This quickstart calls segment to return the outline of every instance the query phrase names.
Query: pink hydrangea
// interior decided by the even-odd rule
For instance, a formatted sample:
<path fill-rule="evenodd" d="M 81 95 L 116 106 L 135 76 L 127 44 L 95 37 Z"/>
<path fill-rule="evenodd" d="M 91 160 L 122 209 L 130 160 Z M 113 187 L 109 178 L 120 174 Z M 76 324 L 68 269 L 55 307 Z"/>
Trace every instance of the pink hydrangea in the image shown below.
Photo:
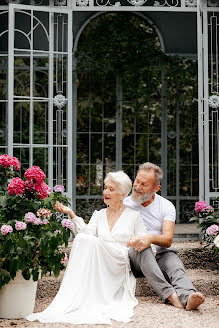
<path fill-rule="evenodd" d="M 68 261 L 68 257 L 66 253 L 65 252 L 65 257 L 63 259 L 62 258 L 60 262 L 62 263 L 60 264 L 66 264 Z"/>
<path fill-rule="evenodd" d="M 49 223 L 48 219 L 43 219 L 41 222 L 41 224 L 45 225 L 49 224 Z"/>
<path fill-rule="evenodd" d="M 64 192 L 65 189 L 64 186 L 60 185 L 55 185 L 57 186 L 53 186 L 55 187 L 53 188 L 55 192 Z"/>
<path fill-rule="evenodd" d="M 45 177 L 45 173 L 41 170 L 39 166 L 34 166 L 31 168 L 29 168 L 26 170 L 24 175 L 26 179 L 31 180 L 34 182 L 43 182 L 46 176 Z"/>
<path fill-rule="evenodd" d="M 20 170 L 21 165 L 19 161 L 16 157 L 12 156 L 11 158 L 10 165 L 11 166 L 15 169 L 18 170 Z"/>
<path fill-rule="evenodd" d="M 25 230 L 27 226 L 28 225 L 24 222 L 20 221 L 16 221 L 15 228 L 15 229 L 19 231 L 20 230 Z"/>
<path fill-rule="evenodd" d="M 19 160 L 15 157 L 12 156 L 12 157 L 6 154 L 2 155 L 0 155 L 0 166 L 4 166 L 5 167 L 3 168 L 12 167 L 17 170 L 20 170 L 20 164 Z"/>
<path fill-rule="evenodd" d="M 24 218 L 26 222 L 30 223 L 34 223 L 37 218 L 35 214 L 31 212 L 27 212 L 29 213 L 26 213 Z"/>
<path fill-rule="evenodd" d="M 37 225 L 41 225 L 42 223 L 41 219 L 36 217 L 33 223 L 33 224 Z"/>
<path fill-rule="evenodd" d="M 4 235 L 7 235 L 5 234 L 9 233 L 13 232 L 13 230 L 12 226 L 8 225 L 2 225 L 1 229 L 1 233 Z"/>
<path fill-rule="evenodd" d="M 213 213 L 214 212 L 214 208 L 211 206 L 207 206 L 205 210 L 207 213 Z"/>
<path fill-rule="evenodd" d="M 56 235 L 61 233 L 61 231 L 59 230 L 55 230 L 54 233 Z"/>
<path fill-rule="evenodd" d="M 204 201 L 198 201 L 200 202 L 196 202 L 195 205 L 195 212 L 200 212 L 204 211 L 207 207 L 207 203 Z"/>
<path fill-rule="evenodd" d="M 35 190 L 37 191 L 36 196 L 41 199 L 44 199 L 48 197 L 48 185 L 44 182 L 40 183 L 35 185 Z"/>
<path fill-rule="evenodd" d="M 67 228 L 71 230 L 73 230 L 73 225 L 74 227 L 73 221 L 72 223 L 71 219 L 63 219 L 61 222 L 61 224 L 62 226 Z"/>
<path fill-rule="evenodd" d="M 26 180 L 25 183 L 25 189 L 31 192 L 34 190 L 35 190 L 35 183 L 32 182 L 32 180 Z"/>
<path fill-rule="evenodd" d="M 37 211 L 37 216 L 47 218 L 45 217 L 50 218 L 52 214 L 50 210 L 48 209 L 47 209 L 42 208 Z"/>
<path fill-rule="evenodd" d="M 48 186 L 47 193 L 50 194 L 52 193 L 52 188 Z"/>
<path fill-rule="evenodd" d="M 206 229 L 206 233 L 209 235 L 213 236 L 216 235 L 219 230 L 219 229 L 218 225 L 214 224 L 212 225 Z"/>
<path fill-rule="evenodd" d="M 7 189 L 10 195 L 11 194 L 22 195 L 24 193 L 25 189 L 25 184 L 23 180 L 17 177 L 18 178 L 13 178 L 11 182 L 9 184 L 7 188 Z"/>

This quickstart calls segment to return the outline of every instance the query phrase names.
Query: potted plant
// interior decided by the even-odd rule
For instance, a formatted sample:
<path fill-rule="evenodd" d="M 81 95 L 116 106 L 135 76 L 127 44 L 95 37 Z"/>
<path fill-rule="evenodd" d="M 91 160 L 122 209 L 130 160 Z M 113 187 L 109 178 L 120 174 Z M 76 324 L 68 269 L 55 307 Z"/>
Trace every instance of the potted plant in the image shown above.
<path fill-rule="evenodd" d="M 58 185 L 51 190 L 44 181 L 46 177 L 44 173 L 38 166 L 34 166 L 25 171 L 23 180 L 17 176 L 20 169 L 20 164 L 17 158 L 5 154 L 0 156 L 0 262 L 0 317 L 9 318 L 17 318 L 22 317 L 33 311 L 36 290 L 36 286 L 38 279 L 48 273 L 53 273 L 57 277 L 62 269 L 64 269 L 67 258 L 63 248 L 67 246 L 71 232 L 73 223 L 70 219 L 66 219 L 61 215 L 58 216 L 53 207 L 57 199 L 58 200 L 68 206 L 69 200 L 63 193 L 65 187 Z M 31 288 L 33 290 L 29 300 L 25 300 L 25 290 L 29 293 Z M 21 301 L 19 301 L 18 296 L 19 290 L 21 293 Z M 14 285 L 17 286 L 17 291 L 12 290 Z M 26 283 L 26 287 L 20 285 L 21 282 Z M 32 281 L 33 287 L 29 287 Z M 7 297 L 3 301 L 1 297 Z"/>
<path fill-rule="evenodd" d="M 215 210 L 212 206 L 208 206 L 206 202 L 204 201 L 200 201 L 195 203 L 195 213 L 196 215 L 190 219 L 190 222 L 194 222 L 197 223 L 201 230 L 202 237 L 203 239 L 206 243 L 205 247 L 210 246 L 214 251 L 216 255 L 219 255 L 219 209 Z"/>

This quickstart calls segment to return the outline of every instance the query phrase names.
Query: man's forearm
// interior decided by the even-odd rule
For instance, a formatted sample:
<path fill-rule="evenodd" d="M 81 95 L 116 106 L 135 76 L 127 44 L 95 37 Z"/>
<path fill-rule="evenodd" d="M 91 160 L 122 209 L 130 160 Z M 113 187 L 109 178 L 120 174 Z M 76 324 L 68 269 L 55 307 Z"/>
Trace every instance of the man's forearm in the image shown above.
<path fill-rule="evenodd" d="M 168 235 L 150 235 L 151 243 L 157 245 L 157 246 L 166 247 L 170 247 L 172 243 L 173 239 L 173 237 Z"/>

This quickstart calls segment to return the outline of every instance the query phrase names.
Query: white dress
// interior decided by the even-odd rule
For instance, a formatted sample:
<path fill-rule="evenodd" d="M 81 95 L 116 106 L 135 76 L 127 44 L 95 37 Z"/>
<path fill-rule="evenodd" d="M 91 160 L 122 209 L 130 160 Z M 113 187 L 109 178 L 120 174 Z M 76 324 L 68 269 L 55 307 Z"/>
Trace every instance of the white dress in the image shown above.
<path fill-rule="evenodd" d="M 123 322 L 129 322 L 134 313 L 133 310 L 138 303 L 135 297 L 135 285 L 136 281 L 130 269 L 127 244 L 128 238 L 134 235 L 146 235 L 146 229 L 138 211 L 126 207 L 110 232 L 106 213 L 106 209 L 95 211 L 87 226 L 81 217 L 77 217 L 72 221 L 75 223 L 74 232 L 77 234 L 74 240 L 68 264 L 59 291 L 51 304 L 42 313 L 32 313 L 25 318 L 30 321 L 38 320 L 45 323 L 56 322 L 60 322 L 76 324 L 111 324 L 111 319 Z"/>

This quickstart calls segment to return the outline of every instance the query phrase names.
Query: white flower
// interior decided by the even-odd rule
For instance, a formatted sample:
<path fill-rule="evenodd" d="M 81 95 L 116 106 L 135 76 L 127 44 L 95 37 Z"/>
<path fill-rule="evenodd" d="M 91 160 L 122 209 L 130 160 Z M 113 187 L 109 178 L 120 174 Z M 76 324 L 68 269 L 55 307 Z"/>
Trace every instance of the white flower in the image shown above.
<path fill-rule="evenodd" d="M 217 248 L 219 248 L 219 235 L 214 239 L 214 243 Z"/>
<path fill-rule="evenodd" d="M 219 96 L 215 95 L 214 95 L 210 96 L 210 97 L 208 101 L 210 107 L 214 108 L 218 108 L 219 106 Z"/>
<path fill-rule="evenodd" d="M 197 5 L 197 0 L 185 0 L 185 3 L 187 7 L 196 7 Z"/>
<path fill-rule="evenodd" d="M 62 94 L 59 94 L 55 96 L 53 100 L 53 104 L 60 109 L 66 104 L 67 100 Z"/>

